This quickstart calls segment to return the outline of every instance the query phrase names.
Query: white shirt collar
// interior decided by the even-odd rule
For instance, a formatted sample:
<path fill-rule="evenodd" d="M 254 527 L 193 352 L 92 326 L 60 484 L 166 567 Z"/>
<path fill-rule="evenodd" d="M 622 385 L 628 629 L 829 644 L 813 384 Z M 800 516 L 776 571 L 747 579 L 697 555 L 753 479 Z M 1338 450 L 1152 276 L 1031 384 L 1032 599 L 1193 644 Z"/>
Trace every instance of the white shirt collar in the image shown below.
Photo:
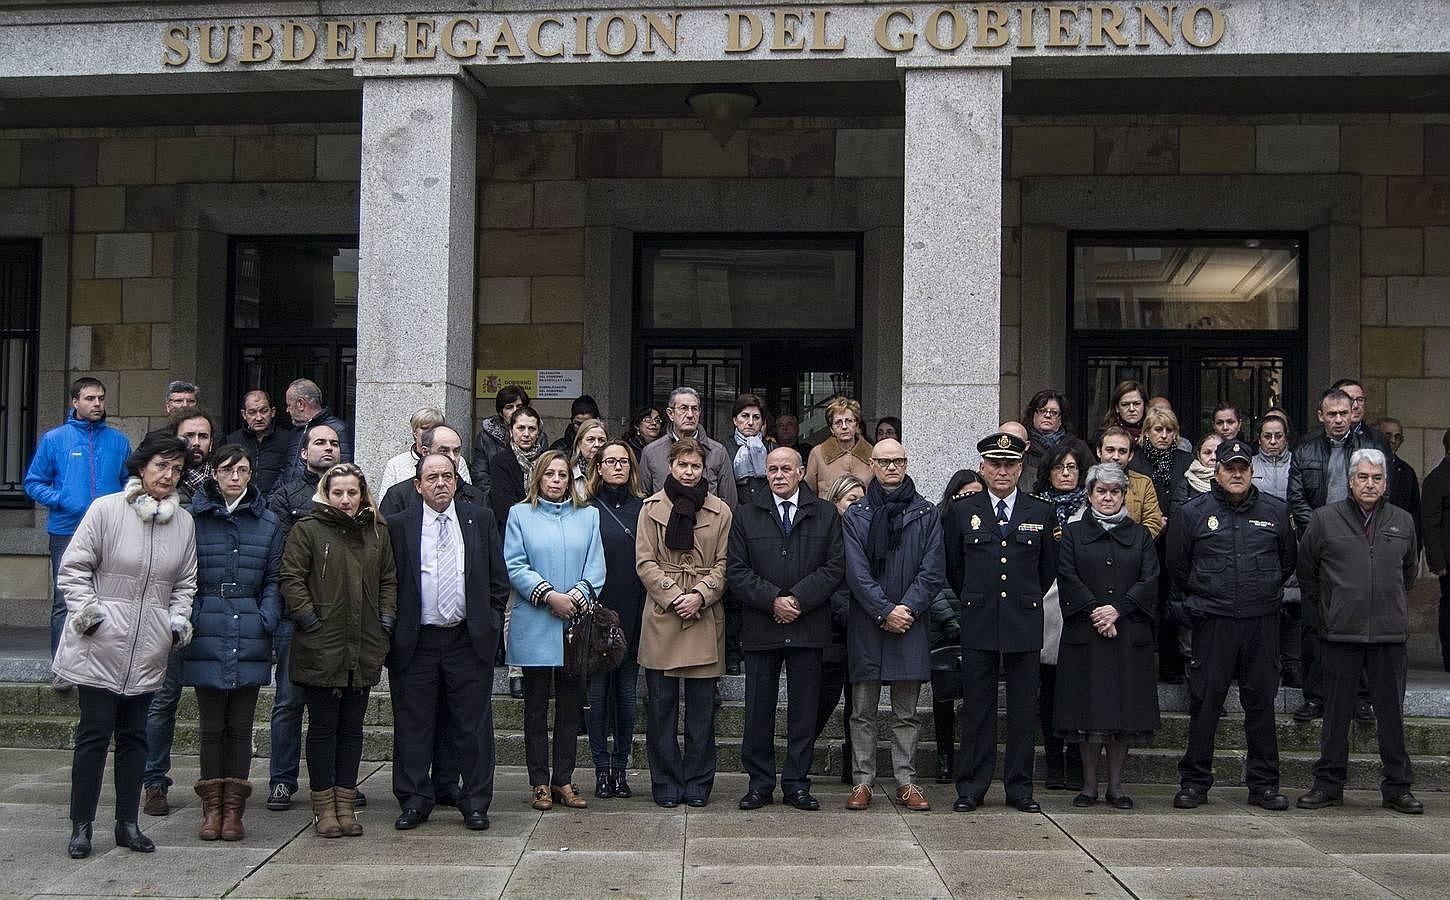
<path fill-rule="evenodd" d="M 1015 487 L 1014 489 L 1006 498 L 999 498 L 987 491 L 987 498 L 990 506 L 995 514 L 999 500 L 1005 504 L 1006 517 L 1009 521 L 1015 508 L 1015 504 L 1019 491 Z"/>
<path fill-rule="evenodd" d="M 450 503 L 443 512 L 435 512 L 427 503 L 423 503 L 423 524 L 426 526 L 436 525 L 437 520 L 443 515 L 447 515 L 452 522 L 458 522 L 454 504 L 451 500 Z"/>
<path fill-rule="evenodd" d="M 792 510 L 798 512 L 800 507 L 799 500 L 799 488 L 793 494 L 786 498 L 782 498 L 772 493 L 772 498 L 778 514 L 779 515 L 782 504 L 788 502 L 792 504 Z"/>

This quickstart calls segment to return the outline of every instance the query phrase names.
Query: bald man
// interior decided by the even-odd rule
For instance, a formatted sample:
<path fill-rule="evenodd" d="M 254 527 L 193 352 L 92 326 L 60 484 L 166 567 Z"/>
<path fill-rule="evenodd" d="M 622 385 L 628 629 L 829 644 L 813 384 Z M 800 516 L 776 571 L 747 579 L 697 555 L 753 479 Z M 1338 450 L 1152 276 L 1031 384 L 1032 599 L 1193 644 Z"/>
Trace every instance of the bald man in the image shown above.
<path fill-rule="evenodd" d="M 777 777 L 774 737 L 779 679 L 783 666 L 787 677 L 787 753 L 780 779 L 784 802 L 798 810 L 818 810 L 820 804 L 809 792 L 824 649 L 831 641 L 831 597 L 843 579 L 844 565 L 840 520 L 831 504 L 816 497 L 802 482 L 806 469 L 798 452 L 786 446 L 771 451 L 765 459 L 765 477 L 770 493 L 758 492 L 754 500 L 737 506 L 731 528 L 727 574 L 729 587 L 742 606 L 741 640 L 745 664 L 745 727 L 740 757 L 751 782 L 738 807 L 748 811 L 772 803 Z"/>
<path fill-rule="evenodd" d="M 999 425 L 998 433 L 1007 433 L 1019 438 L 1028 449 L 1024 452 L 1019 483 L 1023 490 L 1032 493 L 1035 489 L 1039 469 L 1030 454 L 1031 448 L 1030 438 L 1027 430 L 1022 423 L 1015 421 L 1007 421 Z"/>

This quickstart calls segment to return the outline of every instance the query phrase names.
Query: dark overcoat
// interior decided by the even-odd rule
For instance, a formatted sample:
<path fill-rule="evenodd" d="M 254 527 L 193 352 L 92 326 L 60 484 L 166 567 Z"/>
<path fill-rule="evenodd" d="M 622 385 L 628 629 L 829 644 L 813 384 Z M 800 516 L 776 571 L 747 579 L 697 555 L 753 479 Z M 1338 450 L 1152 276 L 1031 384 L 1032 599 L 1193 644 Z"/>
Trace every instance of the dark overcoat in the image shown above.
<path fill-rule="evenodd" d="M 1154 620 L 1159 567 L 1152 536 L 1140 525 L 1130 520 L 1106 530 L 1088 512 L 1083 519 L 1066 525 L 1059 550 L 1058 585 L 1064 623 L 1057 664 L 1054 727 L 1063 731 L 1141 732 L 1156 730 L 1159 724 L 1155 663 Z M 1111 604 L 1119 613 L 1116 638 L 1099 636 L 1089 617 L 1095 608 Z"/>
<path fill-rule="evenodd" d="M 1043 598 L 1056 575 L 1056 550 L 1052 535 L 1057 523 L 1052 506 L 1019 490 L 1014 502 L 1005 537 L 998 528 L 993 499 L 986 490 L 957 500 L 949 508 L 944 523 L 947 577 L 960 602 L 960 643 L 964 649 L 1003 652 L 1039 651 L 1042 647 L 1043 625 Z"/>
<path fill-rule="evenodd" d="M 867 547 L 870 524 L 876 512 L 865 499 L 850 506 L 842 520 L 846 575 L 852 598 L 848 614 L 848 672 L 851 683 L 870 681 L 928 681 L 930 674 L 930 629 L 927 612 L 945 583 L 942 529 L 936 507 L 917 494 L 904 514 L 899 543 L 891 550 L 880 575 L 873 575 Z M 916 621 L 904 634 L 889 633 L 879 623 L 898 604 L 908 607 Z"/>
<path fill-rule="evenodd" d="M 793 511 L 791 533 L 785 536 L 772 494 L 768 489 L 753 502 L 738 505 L 732 524 L 727 575 L 730 590 L 742 607 L 741 643 L 746 651 L 827 647 L 831 641 L 831 596 L 845 575 L 840 519 L 832 505 L 816 497 L 802 482 L 798 496 L 799 508 Z M 776 597 L 785 595 L 795 596 L 803 612 L 793 623 L 776 623 L 772 610 Z"/>

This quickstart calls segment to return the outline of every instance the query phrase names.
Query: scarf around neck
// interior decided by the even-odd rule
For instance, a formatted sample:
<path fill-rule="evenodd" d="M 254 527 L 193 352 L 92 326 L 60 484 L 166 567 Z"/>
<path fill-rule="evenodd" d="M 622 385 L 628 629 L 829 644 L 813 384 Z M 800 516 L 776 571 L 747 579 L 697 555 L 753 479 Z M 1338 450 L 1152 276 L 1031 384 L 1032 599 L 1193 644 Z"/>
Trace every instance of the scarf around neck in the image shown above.
<path fill-rule="evenodd" d="M 144 490 L 142 480 L 136 476 L 131 476 L 123 489 L 126 502 L 139 518 L 148 522 L 154 520 L 158 524 L 163 524 L 169 521 L 180 507 L 176 493 L 160 500 L 154 498 Z"/>
<path fill-rule="evenodd" d="M 1060 427 L 1052 432 L 1044 432 L 1034 427 L 1029 426 L 1030 445 L 1039 449 L 1046 453 L 1056 446 L 1068 436 L 1066 430 Z"/>
<path fill-rule="evenodd" d="M 1127 424 L 1120 416 L 1115 416 L 1115 421 L 1116 425 L 1128 431 L 1134 444 L 1138 444 L 1141 442 L 1142 428 L 1142 422 L 1135 426 Z"/>
<path fill-rule="evenodd" d="M 747 438 L 737 429 L 733 435 L 737 449 L 733 461 L 734 476 L 738 480 L 754 477 L 764 477 L 765 471 L 766 448 L 762 437 L 758 434 Z"/>
<path fill-rule="evenodd" d="M 1111 515 L 1104 515 L 1100 513 L 1095 509 L 1090 510 L 1091 516 L 1105 531 L 1109 531 L 1113 528 L 1128 520 L 1128 511 L 1125 503 L 1117 512 Z"/>
<path fill-rule="evenodd" d="M 1191 487 L 1200 494 L 1208 492 L 1211 488 L 1213 481 L 1214 469 L 1204 465 L 1196 457 L 1191 463 L 1185 474 L 1186 479 Z"/>
<path fill-rule="evenodd" d="M 899 546 L 904 523 L 904 515 L 916 496 L 913 480 L 908 475 L 898 487 L 886 490 L 879 480 L 873 479 L 867 487 L 866 500 L 873 512 L 867 538 L 867 546 L 873 575 L 879 576 L 884 569 L 890 551 Z"/>
<path fill-rule="evenodd" d="M 1058 526 L 1065 526 L 1068 520 L 1075 512 L 1083 507 L 1086 501 L 1086 487 L 1078 487 L 1070 491 L 1062 491 L 1049 487 L 1039 498 L 1053 505 Z"/>
<path fill-rule="evenodd" d="M 672 504 L 666 527 L 665 544 L 669 549 L 683 552 L 691 550 L 694 545 L 693 533 L 699 508 L 704 505 L 708 487 L 703 477 L 692 487 L 684 486 L 671 475 L 666 476 L 663 491 Z"/>
<path fill-rule="evenodd" d="M 512 443 L 508 443 L 523 473 L 525 484 L 531 477 L 534 465 L 546 448 L 541 441 L 537 441 L 532 450 L 526 451 L 522 450 Z"/>
<path fill-rule="evenodd" d="M 1172 476 L 1172 468 L 1175 446 L 1161 449 L 1152 446 L 1151 441 L 1143 444 L 1144 455 L 1151 467 L 1151 478 L 1157 490 L 1161 493 L 1169 488 Z"/>

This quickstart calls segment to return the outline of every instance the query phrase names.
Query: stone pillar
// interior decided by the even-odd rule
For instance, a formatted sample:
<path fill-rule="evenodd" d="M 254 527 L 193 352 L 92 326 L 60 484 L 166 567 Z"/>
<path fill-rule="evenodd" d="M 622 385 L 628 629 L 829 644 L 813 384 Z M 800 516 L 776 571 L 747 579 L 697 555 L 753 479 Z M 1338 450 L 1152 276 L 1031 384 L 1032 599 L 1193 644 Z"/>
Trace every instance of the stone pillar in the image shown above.
<path fill-rule="evenodd" d="M 379 477 L 386 460 L 406 446 L 409 416 L 421 405 L 437 405 L 462 434 L 465 448 L 471 444 L 471 402 L 473 381 L 477 112 L 475 98 L 457 77 L 434 75 L 423 77 L 377 77 L 364 80 L 360 187 L 355 458 L 370 478 Z"/>
<path fill-rule="evenodd" d="M 906 71 L 905 98 L 902 415 L 913 480 L 922 494 L 935 503 L 953 470 L 979 464 L 974 444 L 999 424 L 1001 196 L 1003 124 L 1003 71 L 984 69 L 913 69 Z"/>

